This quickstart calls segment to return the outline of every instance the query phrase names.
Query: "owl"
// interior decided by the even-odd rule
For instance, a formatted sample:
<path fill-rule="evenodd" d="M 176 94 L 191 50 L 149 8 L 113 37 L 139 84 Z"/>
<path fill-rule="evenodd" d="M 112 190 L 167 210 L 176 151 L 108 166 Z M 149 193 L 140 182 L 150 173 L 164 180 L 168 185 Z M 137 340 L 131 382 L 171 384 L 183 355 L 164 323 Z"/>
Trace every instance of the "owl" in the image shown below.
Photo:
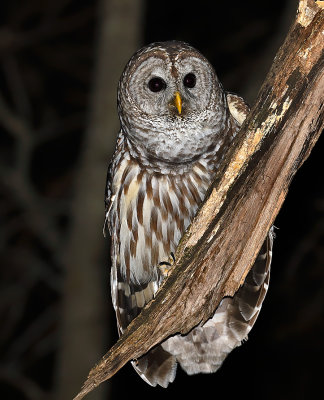
<path fill-rule="evenodd" d="M 150 44 L 135 53 L 126 66 L 118 84 L 118 110 L 121 128 L 118 136 L 116 148 L 108 172 L 105 201 L 106 207 L 105 222 L 111 237 L 111 289 L 112 299 L 117 319 L 118 331 L 121 336 L 128 325 L 152 299 L 166 276 L 165 267 L 170 265 L 178 243 L 194 216 L 224 158 L 248 111 L 248 107 L 241 97 L 224 91 L 211 65 L 200 52 L 183 42 L 170 41 Z M 268 288 L 272 247 L 272 232 L 270 231 L 256 260 L 244 283 L 234 296 L 224 298 L 210 319 L 205 323 L 196 327 L 186 335 L 178 334 L 169 338 L 132 363 L 139 375 L 150 385 L 166 387 L 175 379 L 177 363 L 189 374 L 216 372 L 228 354 L 246 338 L 258 315 Z"/>

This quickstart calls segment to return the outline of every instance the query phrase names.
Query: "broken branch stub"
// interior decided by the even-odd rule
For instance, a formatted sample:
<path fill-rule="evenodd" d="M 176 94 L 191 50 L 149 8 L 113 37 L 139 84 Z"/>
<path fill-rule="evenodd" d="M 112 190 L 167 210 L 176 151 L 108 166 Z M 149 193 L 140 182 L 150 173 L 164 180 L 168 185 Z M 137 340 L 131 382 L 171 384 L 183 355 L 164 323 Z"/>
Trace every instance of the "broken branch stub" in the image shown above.
<path fill-rule="evenodd" d="M 139 357 L 172 334 L 185 333 L 210 317 L 223 297 L 233 295 L 243 282 L 286 196 L 289 185 L 297 170 L 309 155 L 324 126 L 324 10 L 312 0 L 302 0 L 299 5 L 297 17 L 276 57 L 269 73 L 259 93 L 258 98 L 226 158 L 223 170 L 218 173 L 206 199 L 180 243 L 176 253 L 176 263 L 169 277 L 158 292 L 154 300 L 148 304 L 130 325 L 120 339 L 91 371 L 81 391 L 74 399 L 80 399 L 105 380 L 110 378 L 128 361 Z"/>

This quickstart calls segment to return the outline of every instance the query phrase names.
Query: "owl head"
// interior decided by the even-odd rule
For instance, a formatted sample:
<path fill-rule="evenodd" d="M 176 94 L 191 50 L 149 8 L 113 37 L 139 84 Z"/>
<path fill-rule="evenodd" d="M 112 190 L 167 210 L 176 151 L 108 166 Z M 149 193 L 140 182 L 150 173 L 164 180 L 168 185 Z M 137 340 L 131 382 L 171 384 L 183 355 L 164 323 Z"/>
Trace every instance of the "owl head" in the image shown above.
<path fill-rule="evenodd" d="M 118 91 L 118 110 L 122 129 L 132 146 L 138 150 L 142 157 L 152 160 L 174 164 L 186 162 L 196 159 L 217 144 L 226 122 L 227 110 L 225 95 L 212 66 L 202 54 L 192 47 L 185 43 L 176 41 L 152 43 L 136 52 L 127 64 L 119 82 Z"/>

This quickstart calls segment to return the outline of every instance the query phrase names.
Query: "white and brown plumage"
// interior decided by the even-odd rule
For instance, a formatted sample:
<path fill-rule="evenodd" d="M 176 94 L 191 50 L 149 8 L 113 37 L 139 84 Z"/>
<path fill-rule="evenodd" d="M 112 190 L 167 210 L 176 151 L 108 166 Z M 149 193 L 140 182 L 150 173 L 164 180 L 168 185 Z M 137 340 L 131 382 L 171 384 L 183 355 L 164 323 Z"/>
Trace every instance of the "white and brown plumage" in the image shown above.
<path fill-rule="evenodd" d="M 121 77 L 118 90 L 118 108 L 121 126 L 116 149 L 108 173 L 106 197 L 106 220 L 112 240 L 111 292 L 120 334 L 153 297 L 164 278 L 158 263 L 168 260 L 193 217 L 222 161 L 222 156 L 231 144 L 248 110 L 247 106 L 240 97 L 224 92 L 211 65 L 197 50 L 182 42 L 166 42 L 151 44 L 137 52 L 128 63 Z M 225 298 L 215 312 L 214 316 L 202 326 L 195 327 L 187 336 L 174 335 L 132 364 L 145 381 L 154 386 L 167 387 L 175 378 L 177 362 L 189 374 L 214 372 L 218 369 L 229 352 L 246 338 L 258 315 L 268 287 L 271 257 L 272 237 L 270 233 L 254 265 L 242 286 L 233 298 Z"/>

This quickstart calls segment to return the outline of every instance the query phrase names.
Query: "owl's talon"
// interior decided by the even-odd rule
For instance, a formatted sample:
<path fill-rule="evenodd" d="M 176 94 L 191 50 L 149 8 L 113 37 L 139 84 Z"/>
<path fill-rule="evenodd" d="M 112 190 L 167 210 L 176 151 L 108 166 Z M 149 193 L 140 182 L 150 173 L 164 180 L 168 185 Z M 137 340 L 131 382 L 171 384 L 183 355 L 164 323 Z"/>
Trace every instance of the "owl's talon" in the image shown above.
<path fill-rule="evenodd" d="M 159 266 L 165 266 L 163 265 L 171 266 L 171 263 L 167 262 L 161 262 L 160 261 Z"/>
<path fill-rule="evenodd" d="M 168 277 L 170 274 L 173 267 L 173 265 L 175 262 L 175 257 L 173 252 L 170 253 L 169 261 L 163 261 L 158 264 L 159 268 L 160 271 L 164 279 Z"/>

